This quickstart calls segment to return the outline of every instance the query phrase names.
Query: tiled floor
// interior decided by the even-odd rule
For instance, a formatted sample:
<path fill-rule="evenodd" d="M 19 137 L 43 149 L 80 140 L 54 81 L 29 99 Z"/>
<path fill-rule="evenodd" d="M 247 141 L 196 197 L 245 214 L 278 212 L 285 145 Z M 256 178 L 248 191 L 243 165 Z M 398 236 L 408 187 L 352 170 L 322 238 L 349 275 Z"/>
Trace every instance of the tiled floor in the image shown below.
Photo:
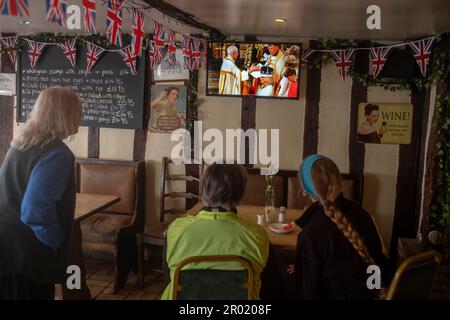
<path fill-rule="evenodd" d="M 91 293 L 92 299 L 99 300 L 159 300 L 162 293 L 167 285 L 167 282 L 163 280 L 163 274 L 153 270 L 146 274 L 144 281 L 144 286 L 143 290 L 138 290 L 137 285 L 137 276 L 131 271 L 128 277 L 127 283 L 118 293 L 114 294 L 113 293 L 114 266 L 112 261 L 107 261 L 92 259 L 86 259 L 87 277 L 87 283 Z"/>

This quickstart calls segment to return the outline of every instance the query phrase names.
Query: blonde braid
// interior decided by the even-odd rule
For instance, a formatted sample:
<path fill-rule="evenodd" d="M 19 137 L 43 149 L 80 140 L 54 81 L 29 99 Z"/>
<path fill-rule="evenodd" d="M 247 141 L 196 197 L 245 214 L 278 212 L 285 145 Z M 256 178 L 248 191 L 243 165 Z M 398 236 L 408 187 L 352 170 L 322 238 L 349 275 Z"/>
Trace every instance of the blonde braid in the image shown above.
<path fill-rule="evenodd" d="M 341 230 L 344 235 L 349 241 L 360 256 L 366 263 L 368 265 L 374 265 L 375 263 L 368 250 L 366 246 L 358 233 L 353 227 L 346 217 L 342 213 L 339 209 L 337 209 L 334 202 L 326 200 L 327 201 L 322 201 L 325 211 L 326 215 L 335 223 L 339 230 Z"/>

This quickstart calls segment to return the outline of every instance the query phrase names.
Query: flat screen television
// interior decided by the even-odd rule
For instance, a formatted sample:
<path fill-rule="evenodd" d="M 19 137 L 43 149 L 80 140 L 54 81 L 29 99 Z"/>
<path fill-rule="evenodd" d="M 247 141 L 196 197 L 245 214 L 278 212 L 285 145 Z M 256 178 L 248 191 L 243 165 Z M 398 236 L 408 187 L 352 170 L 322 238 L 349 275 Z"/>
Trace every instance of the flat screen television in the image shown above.
<path fill-rule="evenodd" d="M 209 42 L 208 47 L 207 70 L 207 95 L 222 96 L 252 96 L 265 98 L 298 99 L 300 86 L 299 65 L 301 50 L 301 45 L 288 43 L 222 42 Z"/>

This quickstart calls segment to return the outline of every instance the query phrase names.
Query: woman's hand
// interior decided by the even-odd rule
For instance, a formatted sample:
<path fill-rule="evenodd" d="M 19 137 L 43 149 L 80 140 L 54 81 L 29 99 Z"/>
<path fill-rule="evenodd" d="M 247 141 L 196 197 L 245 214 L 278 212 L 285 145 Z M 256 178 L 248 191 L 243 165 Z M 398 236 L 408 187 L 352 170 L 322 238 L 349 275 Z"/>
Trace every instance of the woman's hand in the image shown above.
<path fill-rule="evenodd" d="M 288 271 L 286 272 L 290 275 L 294 274 L 294 265 L 289 265 L 286 271 Z"/>
<path fill-rule="evenodd" d="M 167 97 L 167 93 L 164 89 L 160 94 L 159 99 L 164 99 L 162 98 Z"/>

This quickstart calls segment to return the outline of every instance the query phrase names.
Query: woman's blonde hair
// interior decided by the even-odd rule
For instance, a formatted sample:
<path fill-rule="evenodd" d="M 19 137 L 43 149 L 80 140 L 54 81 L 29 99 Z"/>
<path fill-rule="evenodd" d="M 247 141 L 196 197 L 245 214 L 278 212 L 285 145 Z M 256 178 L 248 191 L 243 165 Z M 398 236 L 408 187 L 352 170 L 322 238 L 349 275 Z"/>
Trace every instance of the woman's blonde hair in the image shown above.
<path fill-rule="evenodd" d="M 33 146 L 47 143 L 54 139 L 64 139 L 78 132 L 82 113 L 82 108 L 80 98 L 69 89 L 61 87 L 51 87 L 44 90 L 39 94 L 29 118 L 22 128 L 18 137 L 14 139 L 13 146 L 21 150 L 25 150 Z"/>
<path fill-rule="evenodd" d="M 374 265 L 375 262 L 363 240 L 358 233 L 336 205 L 336 200 L 342 192 L 342 178 L 338 168 L 334 162 L 327 158 L 322 158 L 317 160 L 316 160 L 312 166 L 311 173 L 313 182 L 318 195 L 323 206 L 326 214 L 337 226 L 343 233 L 363 260 L 369 265 Z"/>

